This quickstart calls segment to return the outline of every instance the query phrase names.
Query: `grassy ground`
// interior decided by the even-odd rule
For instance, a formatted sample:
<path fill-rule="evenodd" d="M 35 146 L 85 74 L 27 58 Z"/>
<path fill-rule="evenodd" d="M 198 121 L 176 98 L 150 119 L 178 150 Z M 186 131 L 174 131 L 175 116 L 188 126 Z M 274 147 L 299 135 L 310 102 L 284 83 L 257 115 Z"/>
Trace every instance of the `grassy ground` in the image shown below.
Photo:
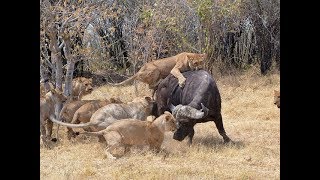
<path fill-rule="evenodd" d="M 222 114 L 225 129 L 228 135 L 235 143 L 233 144 L 225 145 L 213 122 L 202 123 L 195 126 L 195 133 L 193 146 L 188 148 L 186 139 L 180 143 L 172 139 L 172 133 L 167 133 L 162 147 L 169 152 L 168 156 L 163 152 L 156 154 L 140 148 L 133 149 L 130 153 L 117 160 L 110 160 L 104 157 L 104 146 L 99 143 L 96 137 L 91 137 L 82 135 L 71 141 L 66 140 L 66 128 L 61 128 L 59 132 L 60 140 L 50 151 L 40 146 L 40 179 L 141 179 L 269 179 L 280 179 L 280 111 L 273 103 L 273 89 L 280 89 L 280 78 L 278 73 L 265 76 L 260 76 L 253 72 L 248 72 L 243 75 L 216 78 L 222 98 Z M 123 101 L 127 102 L 133 99 L 135 95 L 133 86 L 119 88 L 106 86 L 97 88 L 92 94 L 88 95 L 83 99 L 94 99 L 118 97 Z M 140 84 L 138 87 L 139 95 L 149 95 L 150 91 L 144 86 Z"/>

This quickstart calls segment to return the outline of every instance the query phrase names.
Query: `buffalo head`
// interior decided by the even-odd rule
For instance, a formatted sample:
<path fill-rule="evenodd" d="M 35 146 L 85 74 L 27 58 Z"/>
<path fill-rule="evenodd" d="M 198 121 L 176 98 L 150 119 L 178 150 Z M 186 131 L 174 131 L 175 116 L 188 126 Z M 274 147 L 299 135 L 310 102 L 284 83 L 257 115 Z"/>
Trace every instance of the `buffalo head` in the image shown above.
<path fill-rule="evenodd" d="M 173 139 L 180 141 L 184 140 L 186 136 L 190 135 L 188 134 L 191 134 L 189 133 L 195 131 L 193 130 L 194 122 L 193 124 L 192 120 L 188 119 L 176 119 L 177 121 L 177 129 L 174 133 L 173 135 Z"/>

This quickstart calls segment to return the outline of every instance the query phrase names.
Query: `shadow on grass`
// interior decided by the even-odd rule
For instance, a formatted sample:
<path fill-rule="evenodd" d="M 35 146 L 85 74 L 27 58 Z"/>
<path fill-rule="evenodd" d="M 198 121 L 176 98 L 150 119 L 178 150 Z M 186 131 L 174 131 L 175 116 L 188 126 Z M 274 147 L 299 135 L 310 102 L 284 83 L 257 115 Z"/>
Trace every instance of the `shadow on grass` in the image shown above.
<path fill-rule="evenodd" d="M 241 149 L 245 147 L 245 143 L 242 141 L 232 141 L 228 143 L 224 143 L 223 139 L 218 137 L 208 136 L 204 137 L 194 137 L 193 140 L 193 145 L 196 146 L 204 146 L 212 148 L 219 149 L 226 147 L 234 149 Z"/>

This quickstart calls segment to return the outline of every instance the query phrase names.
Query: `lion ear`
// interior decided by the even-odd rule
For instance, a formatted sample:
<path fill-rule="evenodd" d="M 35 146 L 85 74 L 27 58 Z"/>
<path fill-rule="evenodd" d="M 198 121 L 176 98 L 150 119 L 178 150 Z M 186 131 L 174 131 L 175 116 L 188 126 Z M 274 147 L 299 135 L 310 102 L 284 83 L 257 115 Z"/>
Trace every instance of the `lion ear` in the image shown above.
<path fill-rule="evenodd" d="M 115 103 L 116 102 L 115 98 L 111 97 L 109 100 L 111 103 Z M 109 99 L 105 99 L 107 100 Z"/>
<path fill-rule="evenodd" d="M 171 116 L 170 115 L 166 115 L 165 117 L 165 121 L 169 121 L 171 118 Z"/>
<path fill-rule="evenodd" d="M 151 97 L 147 96 L 146 95 L 145 100 L 150 101 L 152 101 Z"/>

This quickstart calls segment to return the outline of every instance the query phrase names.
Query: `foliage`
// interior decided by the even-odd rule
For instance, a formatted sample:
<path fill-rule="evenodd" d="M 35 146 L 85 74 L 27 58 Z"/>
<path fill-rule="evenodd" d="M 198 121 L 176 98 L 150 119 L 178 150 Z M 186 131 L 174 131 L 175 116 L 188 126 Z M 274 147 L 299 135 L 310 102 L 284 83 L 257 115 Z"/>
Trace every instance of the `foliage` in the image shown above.
<path fill-rule="evenodd" d="M 71 58 L 76 64 L 76 70 L 82 67 L 83 71 L 115 70 L 120 72 L 137 71 L 142 64 L 149 61 L 174 55 L 183 51 L 208 53 L 209 60 L 205 67 L 211 71 L 218 70 L 222 73 L 228 72 L 232 69 L 245 70 L 254 65 L 260 65 L 261 73 L 265 74 L 276 65 L 279 69 L 280 55 L 280 0 L 267 1 L 255 0 L 174 0 L 152 0 L 148 1 L 130 0 L 120 0 L 92 1 L 84 0 L 46 1 L 42 0 L 41 5 L 41 27 L 41 63 L 54 78 L 55 73 L 54 62 L 50 48 L 50 33 L 52 28 L 56 28 L 57 46 L 63 46 L 56 53 L 60 52 L 64 67 Z M 63 42 L 69 38 L 69 53 L 65 54 L 63 48 L 67 48 Z"/>

